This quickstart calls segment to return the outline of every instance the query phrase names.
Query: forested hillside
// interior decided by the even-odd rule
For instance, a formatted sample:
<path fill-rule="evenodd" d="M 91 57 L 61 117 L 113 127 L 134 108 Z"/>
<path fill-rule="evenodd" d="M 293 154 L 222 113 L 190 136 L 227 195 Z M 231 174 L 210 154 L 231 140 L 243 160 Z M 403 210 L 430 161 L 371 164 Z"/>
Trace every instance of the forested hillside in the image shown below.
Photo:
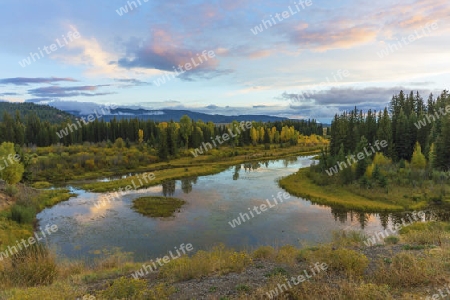
<path fill-rule="evenodd" d="M 338 156 L 340 152 L 346 155 L 357 152 L 358 144 L 365 147 L 369 143 L 373 145 L 376 140 L 387 140 L 388 147 L 381 149 L 381 153 L 395 162 L 403 160 L 410 161 L 413 156 L 414 149 L 417 142 L 426 158 L 432 163 L 433 167 L 443 170 L 450 170 L 450 158 L 447 154 L 450 147 L 450 96 L 448 91 L 444 91 L 435 99 L 431 93 L 426 102 L 419 93 L 410 92 L 407 96 L 402 90 L 398 95 L 393 96 L 389 106 L 381 112 L 370 111 L 366 112 L 358 111 L 356 108 L 352 111 L 335 116 L 331 126 L 330 156 Z"/>
<path fill-rule="evenodd" d="M 35 145 L 39 147 L 54 145 L 59 143 L 66 146 L 88 142 L 94 143 L 105 142 L 113 143 L 120 139 L 128 146 L 132 143 L 142 144 L 159 149 L 159 156 L 164 159 L 177 154 L 179 149 L 196 148 L 200 146 L 205 142 L 210 142 L 218 136 L 232 132 L 234 136 L 222 145 L 239 146 L 274 143 L 296 145 L 302 135 L 309 136 L 313 134 L 318 135 L 323 135 L 322 125 L 313 120 L 285 121 L 279 121 L 271 123 L 252 122 L 252 127 L 247 130 L 241 127 L 241 123 L 235 122 L 228 125 L 217 125 L 211 122 L 193 121 L 187 116 L 183 116 L 179 122 L 157 122 L 150 120 L 131 119 L 113 120 L 107 122 L 100 118 L 85 119 L 72 121 L 68 120 L 60 124 L 52 124 L 47 121 L 43 121 L 35 114 L 30 114 L 23 118 L 4 113 L 4 121 L 0 123 L 0 142 L 12 142 L 19 145 Z"/>
<path fill-rule="evenodd" d="M 46 105 L 39 105 L 32 103 L 19 103 L 1 102 L 0 100 L 0 122 L 4 120 L 4 112 L 6 112 L 12 116 L 16 116 L 16 111 L 18 111 L 22 120 L 26 119 L 30 115 L 34 114 L 39 118 L 41 122 L 48 122 L 54 124 L 60 123 L 68 119 L 74 120 L 76 118 L 74 116 L 66 112 L 50 106 Z"/>

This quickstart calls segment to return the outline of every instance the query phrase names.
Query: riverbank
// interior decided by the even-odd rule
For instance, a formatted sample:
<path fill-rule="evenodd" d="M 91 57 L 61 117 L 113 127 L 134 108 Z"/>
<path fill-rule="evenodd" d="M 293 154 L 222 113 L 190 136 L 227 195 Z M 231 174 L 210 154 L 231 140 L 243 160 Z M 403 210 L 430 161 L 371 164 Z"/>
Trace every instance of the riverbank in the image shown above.
<path fill-rule="evenodd" d="M 230 166 L 246 162 L 276 159 L 292 156 L 318 154 L 325 144 L 316 145 L 302 145 L 290 146 L 270 145 L 270 150 L 261 145 L 256 146 L 234 147 L 224 146 L 219 149 L 213 149 L 206 154 L 193 157 L 187 149 L 176 157 L 166 161 L 162 161 L 155 156 L 154 150 L 139 146 L 131 146 L 124 151 L 123 149 L 107 148 L 94 145 L 83 146 L 79 145 L 75 146 L 42 147 L 32 151 L 28 149 L 27 154 L 36 156 L 35 163 L 30 168 L 33 180 L 43 186 L 50 184 L 67 185 L 86 180 L 93 180 L 104 177 L 112 177 L 124 175 L 131 173 L 156 172 L 174 168 L 189 168 L 206 165 L 220 167 Z"/>
<path fill-rule="evenodd" d="M 117 254 L 89 264 L 74 262 L 58 263 L 56 276 L 51 284 L 38 287 L 21 287 L 7 286 L 8 281 L 0 281 L 3 285 L 0 299 L 74 299 L 79 298 L 94 299 L 187 299 L 270 299 L 276 295 L 293 299 L 347 299 L 351 300 L 370 299 L 422 299 L 435 294 L 449 283 L 450 273 L 448 266 L 450 254 L 450 224 L 438 222 L 422 223 L 409 225 L 398 237 L 388 237 L 375 246 L 367 246 L 364 242 L 368 237 L 359 232 L 335 232 L 332 243 L 306 248 L 302 248 L 286 245 L 276 249 L 267 246 L 251 251 L 238 252 L 218 245 L 209 251 L 199 251 L 190 257 L 186 256 L 172 260 L 157 270 L 135 280 L 132 275 L 142 267 L 142 263 L 134 263 L 123 254 Z M 317 271 L 318 266 L 322 267 L 321 272 Z"/>
<path fill-rule="evenodd" d="M 37 225 L 42 225 L 35 222 L 36 215 L 45 208 L 53 206 L 77 195 L 72 193 L 66 189 L 38 190 L 19 183 L 13 188 L 0 188 L 0 251 L 3 251 L 8 246 L 16 244 L 16 240 L 27 239 L 32 236 Z M 12 211 L 15 211 L 15 217 L 12 217 Z M 7 193 L 5 189 L 9 189 Z"/>
<path fill-rule="evenodd" d="M 181 179 L 190 177 L 211 175 L 219 173 L 232 166 L 239 164 L 257 161 L 263 161 L 279 159 L 295 156 L 303 156 L 312 155 L 321 151 L 319 149 L 313 150 L 305 148 L 301 146 L 295 146 L 288 148 L 272 149 L 256 153 L 252 152 L 248 153 L 240 149 L 244 154 L 230 157 L 215 158 L 207 155 L 194 158 L 181 158 L 161 163 L 150 165 L 145 168 L 131 170 L 131 172 L 153 172 L 156 178 L 148 182 L 144 182 L 139 188 L 144 188 L 160 184 L 165 181 L 170 180 Z M 126 178 L 107 182 L 97 182 L 78 185 L 83 189 L 92 192 L 110 192 L 122 187 L 129 185 L 134 179 L 137 183 L 137 175 Z"/>
<path fill-rule="evenodd" d="M 309 168 L 304 168 L 293 174 L 283 178 L 279 182 L 280 186 L 295 196 L 302 197 L 314 203 L 351 210 L 366 212 L 390 212 L 410 210 L 419 210 L 424 208 L 428 205 L 425 201 L 418 202 L 403 196 L 403 194 L 411 196 L 411 189 L 407 190 L 401 189 L 394 190 L 382 197 L 377 193 L 369 191 L 363 191 L 356 185 L 350 185 L 344 186 L 335 184 L 320 186 L 314 183 L 308 176 Z"/>

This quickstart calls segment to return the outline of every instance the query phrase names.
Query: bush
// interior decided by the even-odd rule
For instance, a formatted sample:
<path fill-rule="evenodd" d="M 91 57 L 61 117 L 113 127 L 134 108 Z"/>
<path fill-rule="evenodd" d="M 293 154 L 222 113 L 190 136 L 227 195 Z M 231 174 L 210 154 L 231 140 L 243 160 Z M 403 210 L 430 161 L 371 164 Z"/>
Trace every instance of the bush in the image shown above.
<path fill-rule="evenodd" d="M 329 246 L 323 246 L 316 251 L 304 254 L 307 260 L 312 263 L 317 262 L 325 262 L 329 267 L 331 269 L 338 271 L 342 271 L 348 275 L 352 276 L 355 275 L 362 275 L 364 271 L 367 267 L 369 262 L 366 256 L 353 250 L 345 249 L 337 249 L 335 250 Z"/>
<path fill-rule="evenodd" d="M 14 185 L 8 184 L 5 189 L 5 192 L 8 196 L 13 197 L 16 195 L 17 195 L 18 191 L 17 187 Z"/>
<path fill-rule="evenodd" d="M 128 279 L 124 277 L 119 278 L 113 281 L 112 285 L 105 290 L 99 293 L 98 296 L 102 299 L 144 299 L 144 295 L 147 288 L 146 286 L 146 282 L 142 280 L 132 279 Z"/>
<path fill-rule="evenodd" d="M 384 241 L 385 243 L 389 245 L 390 244 L 397 244 L 399 242 L 399 238 L 396 236 L 389 236 L 385 238 Z"/>
<path fill-rule="evenodd" d="M 46 181 L 39 181 L 32 184 L 32 186 L 33 188 L 38 189 L 46 189 L 51 187 L 52 185 L 52 184 Z"/>
<path fill-rule="evenodd" d="M 269 246 L 262 246 L 260 247 L 254 251 L 252 255 L 254 259 L 269 259 L 274 257 L 275 255 L 275 250 L 273 247 Z"/>
<path fill-rule="evenodd" d="M 279 249 L 276 255 L 275 260 L 279 263 L 285 263 L 290 265 L 294 265 L 297 261 L 300 255 L 300 250 L 290 245 L 285 245 Z"/>
<path fill-rule="evenodd" d="M 16 222 L 20 224 L 32 224 L 35 218 L 36 212 L 34 208 L 32 207 L 27 207 L 20 205 L 15 204 L 12 208 L 11 211 L 11 219 Z"/>

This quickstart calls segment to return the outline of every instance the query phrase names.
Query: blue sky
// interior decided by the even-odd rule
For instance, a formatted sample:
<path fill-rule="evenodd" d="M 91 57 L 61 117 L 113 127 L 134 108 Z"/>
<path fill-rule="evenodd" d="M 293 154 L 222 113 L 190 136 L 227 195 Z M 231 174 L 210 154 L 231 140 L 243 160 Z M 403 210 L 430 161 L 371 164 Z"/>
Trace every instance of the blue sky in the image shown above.
<path fill-rule="evenodd" d="M 209 113 L 232 114 L 267 114 L 297 118 L 312 118 L 328 122 L 334 114 L 353 107 L 381 109 L 398 90 L 419 90 L 424 98 L 449 88 L 450 58 L 450 5 L 447 0 L 425 1 L 368 1 L 364 0 L 318 1 L 215 0 L 211 1 L 103 0 L 90 1 L 46 0 L 1 0 L 2 15 L 0 22 L 0 99 L 15 102 L 79 101 L 142 107 L 156 109 L 164 108 L 187 109 Z M 180 65 L 184 67 L 191 62 L 191 70 L 178 75 L 172 71 Z M 214 56 L 200 61 L 202 54 L 213 50 Z M 165 76 L 166 83 L 157 82 Z M 261 29 L 256 35 L 256 26 Z"/>

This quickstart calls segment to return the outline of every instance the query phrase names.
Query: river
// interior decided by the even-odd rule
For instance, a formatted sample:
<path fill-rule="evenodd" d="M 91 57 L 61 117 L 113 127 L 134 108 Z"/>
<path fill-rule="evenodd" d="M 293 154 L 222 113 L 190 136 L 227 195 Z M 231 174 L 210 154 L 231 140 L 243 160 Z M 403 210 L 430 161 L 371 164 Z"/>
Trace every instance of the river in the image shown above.
<path fill-rule="evenodd" d="M 78 196 L 47 209 L 38 214 L 39 225 L 56 224 L 60 230 L 48 237 L 48 243 L 56 252 L 60 258 L 81 259 L 90 259 L 117 251 L 126 252 L 133 256 L 135 261 L 141 261 L 159 257 L 183 243 L 193 245 L 195 251 L 202 249 L 206 250 L 220 243 L 236 249 L 253 249 L 261 245 L 278 246 L 288 244 L 299 246 L 310 246 L 331 240 L 333 230 L 344 229 L 361 229 L 369 235 L 382 230 L 386 220 L 386 215 L 382 218 L 377 214 L 369 214 L 341 211 L 325 206 L 316 205 L 307 200 L 293 196 L 274 206 L 273 196 L 285 191 L 278 186 L 277 182 L 280 177 L 289 175 L 312 163 L 312 155 L 257 163 L 250 163 L 232 167 L 218 174 L 189 179 L 169 181 L 164 184 L 135 191 L 129 191 L 122 197 L 99 207 L 94 205 L 103 194 L 88 192 L 69 186 Z M 131 209 L 132 202 L 136 197 L 169 195 L 188 201 L 174 217 L 165 219 L 145 217 Z M 249 213 L 248 209 L 267 202 L 268 198 L 273 206 L 257 215 L 253 210 L 253 218 L 233 228 L 230 223 L 241 214 Z"/>

